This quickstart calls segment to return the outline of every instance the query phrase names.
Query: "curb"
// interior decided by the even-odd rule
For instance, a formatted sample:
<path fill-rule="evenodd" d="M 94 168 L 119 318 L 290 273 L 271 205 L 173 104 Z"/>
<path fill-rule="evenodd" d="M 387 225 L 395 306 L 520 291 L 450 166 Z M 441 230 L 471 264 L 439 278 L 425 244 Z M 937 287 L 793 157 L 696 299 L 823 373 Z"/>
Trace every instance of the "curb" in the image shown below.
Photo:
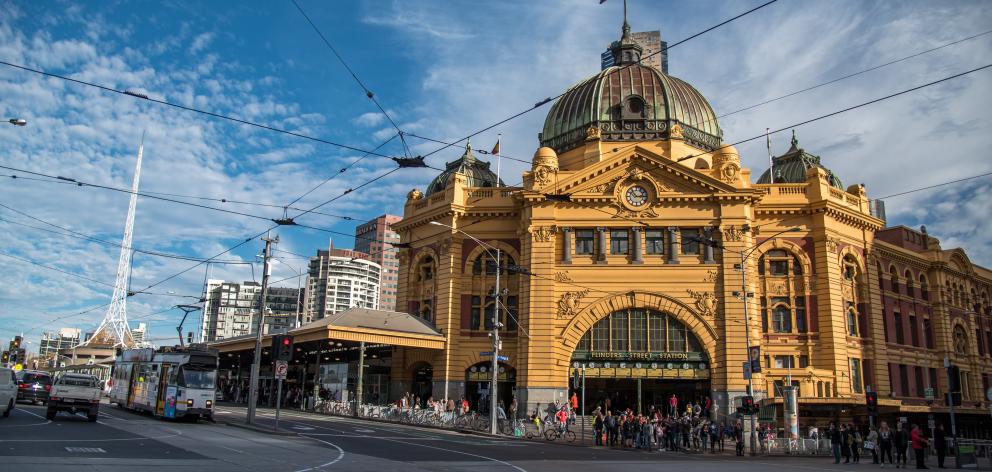
<path fill-rule="evenodd" d="M 299 434 L 294 432 L 278 430 L 280 431 L 260 427 L 243 423 L 225 421 L 223 424 L 230 426 L 253 431 L 266 434 L 284 436 L 299 436 Z"/>

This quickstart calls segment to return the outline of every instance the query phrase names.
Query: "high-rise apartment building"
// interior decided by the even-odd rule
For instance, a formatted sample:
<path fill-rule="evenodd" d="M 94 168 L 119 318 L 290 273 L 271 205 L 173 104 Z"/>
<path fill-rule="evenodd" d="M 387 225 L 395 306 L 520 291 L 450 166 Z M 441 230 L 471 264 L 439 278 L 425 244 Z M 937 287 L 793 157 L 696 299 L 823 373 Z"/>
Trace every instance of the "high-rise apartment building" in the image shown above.
<path fill-rule="evenodd" d="M 80 340 L 81 332 L 78 328 L 62 328 L 57 331 L 43 332 L 39 345 L 39 357 L 42 359 L 53 359 L 57 357 L 60 350 L 72 348 L 79 344 Z"/>
<path fill-rule="evenodd" d="M 305 305 L 303 319 L 304 323 L 315 321 L 337 312 L 353 307 L 379 309 L 380 280 L 382 269 L 380 265 L 370 260 L 368 254 L 352 250 L 335 249 L 331 240 L 328 250 L 317 250 L 317 256 L 310 259 L 305 298 Z"/>
<path fill-rule="evenodd" d="M 400 242 L 400 236 L 391 229 L 391 225 L 403 219 L 399 216 L 384 214 L 356 227 L 355 234 L 355 250 L 369 255 L 369 259 L 381 266 L 379 309 L 386 310 L 394 310 L 396 305 L 396 298 L 398 282 L 398 271 L 399 265 L 398 248 L 393 245 Z"/>
<path fill-rule="evenodd" d="M 141 346 L 145 345 L 146 341 L 147 327 L 147 323 L 138 323 L 138 327 L 131 329 L 131 334 L 134 341 L 136 345 Z"/>
<path fill-rule="evenodd" d="M 667 42 L 661 40 L 660 31 L 637 32 L 630 33 L 630 37 L 636 43 L 642 47 L 643 51 L 641 55 L 641 64 L 652 67 L 661 72 L 668 74 Z M 612 50 L 609 48 L 601 54 L 601 69 L 605 69 L 611 66 L 615 65 Z"/>
<path fill-rule="evenodd" d="M 255 333 L 258 322 L 259 304 L 262 289 L 260 283 L 249 281 L 239 283 L 210 279 L 205 288 L 205 300 L 204 313 L 200 339 L 207 342 Z M 283 332 L 296 326 L 299 312 L 299 290 L 294 288 L 276 287 L 269 287 L 267 301 L 268 311 L 262 332 L 269 333 Z"/>

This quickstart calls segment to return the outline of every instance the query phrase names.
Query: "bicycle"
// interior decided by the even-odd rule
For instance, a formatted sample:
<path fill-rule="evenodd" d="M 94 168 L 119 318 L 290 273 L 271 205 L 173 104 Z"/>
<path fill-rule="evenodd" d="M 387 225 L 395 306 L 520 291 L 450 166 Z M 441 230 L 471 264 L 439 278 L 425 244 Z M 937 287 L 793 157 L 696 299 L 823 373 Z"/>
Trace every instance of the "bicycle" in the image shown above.
<path fill-rule="evenodd" d="M 544 435 L 545 439 L 549 441 L 553 441 L 557 439 L 562 438 L 569 442 L 574 442 L 576 438 L 575 433 L 565 427 L 550 427 L 545 429 Z"/>

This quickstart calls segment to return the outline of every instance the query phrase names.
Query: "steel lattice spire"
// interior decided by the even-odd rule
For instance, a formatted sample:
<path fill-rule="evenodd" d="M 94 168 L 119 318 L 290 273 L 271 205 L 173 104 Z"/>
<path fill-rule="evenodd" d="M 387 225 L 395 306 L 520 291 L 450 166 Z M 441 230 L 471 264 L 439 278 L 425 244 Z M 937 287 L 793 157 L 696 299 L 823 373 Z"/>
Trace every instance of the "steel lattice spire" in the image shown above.
<path fill-rule="evenodd" d="M 128 324 L 126 305 L 130 277 L 132 252 L 130 248 L 132 243 L 133 229 L 141 170 L 144 135 L 144 131 L 138 151 L 137 160 L 133 177 L 129 206 L 125 225 L 114 290 L 111 303 L 102 322 L 93 335 L 86 343 L 112 344 L 116 346 L 131 347 L 135 344 Z"/>

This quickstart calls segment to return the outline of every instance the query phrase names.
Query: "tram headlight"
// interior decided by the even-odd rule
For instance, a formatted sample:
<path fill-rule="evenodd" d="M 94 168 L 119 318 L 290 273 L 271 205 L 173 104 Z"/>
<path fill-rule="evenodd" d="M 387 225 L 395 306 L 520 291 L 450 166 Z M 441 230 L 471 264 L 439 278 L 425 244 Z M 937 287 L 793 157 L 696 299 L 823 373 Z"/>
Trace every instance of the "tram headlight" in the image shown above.
<path fill-rule="evenodd" d="M 206 400 L 206 408 L 212 408 L 213 402 L 212 400 Z"/>
<path fill-rule="evenodd" d="M 192 408 L 194 405 L 194 400 L 192 399 L 188 399 L 187 402 L 187 407 Z"/>

